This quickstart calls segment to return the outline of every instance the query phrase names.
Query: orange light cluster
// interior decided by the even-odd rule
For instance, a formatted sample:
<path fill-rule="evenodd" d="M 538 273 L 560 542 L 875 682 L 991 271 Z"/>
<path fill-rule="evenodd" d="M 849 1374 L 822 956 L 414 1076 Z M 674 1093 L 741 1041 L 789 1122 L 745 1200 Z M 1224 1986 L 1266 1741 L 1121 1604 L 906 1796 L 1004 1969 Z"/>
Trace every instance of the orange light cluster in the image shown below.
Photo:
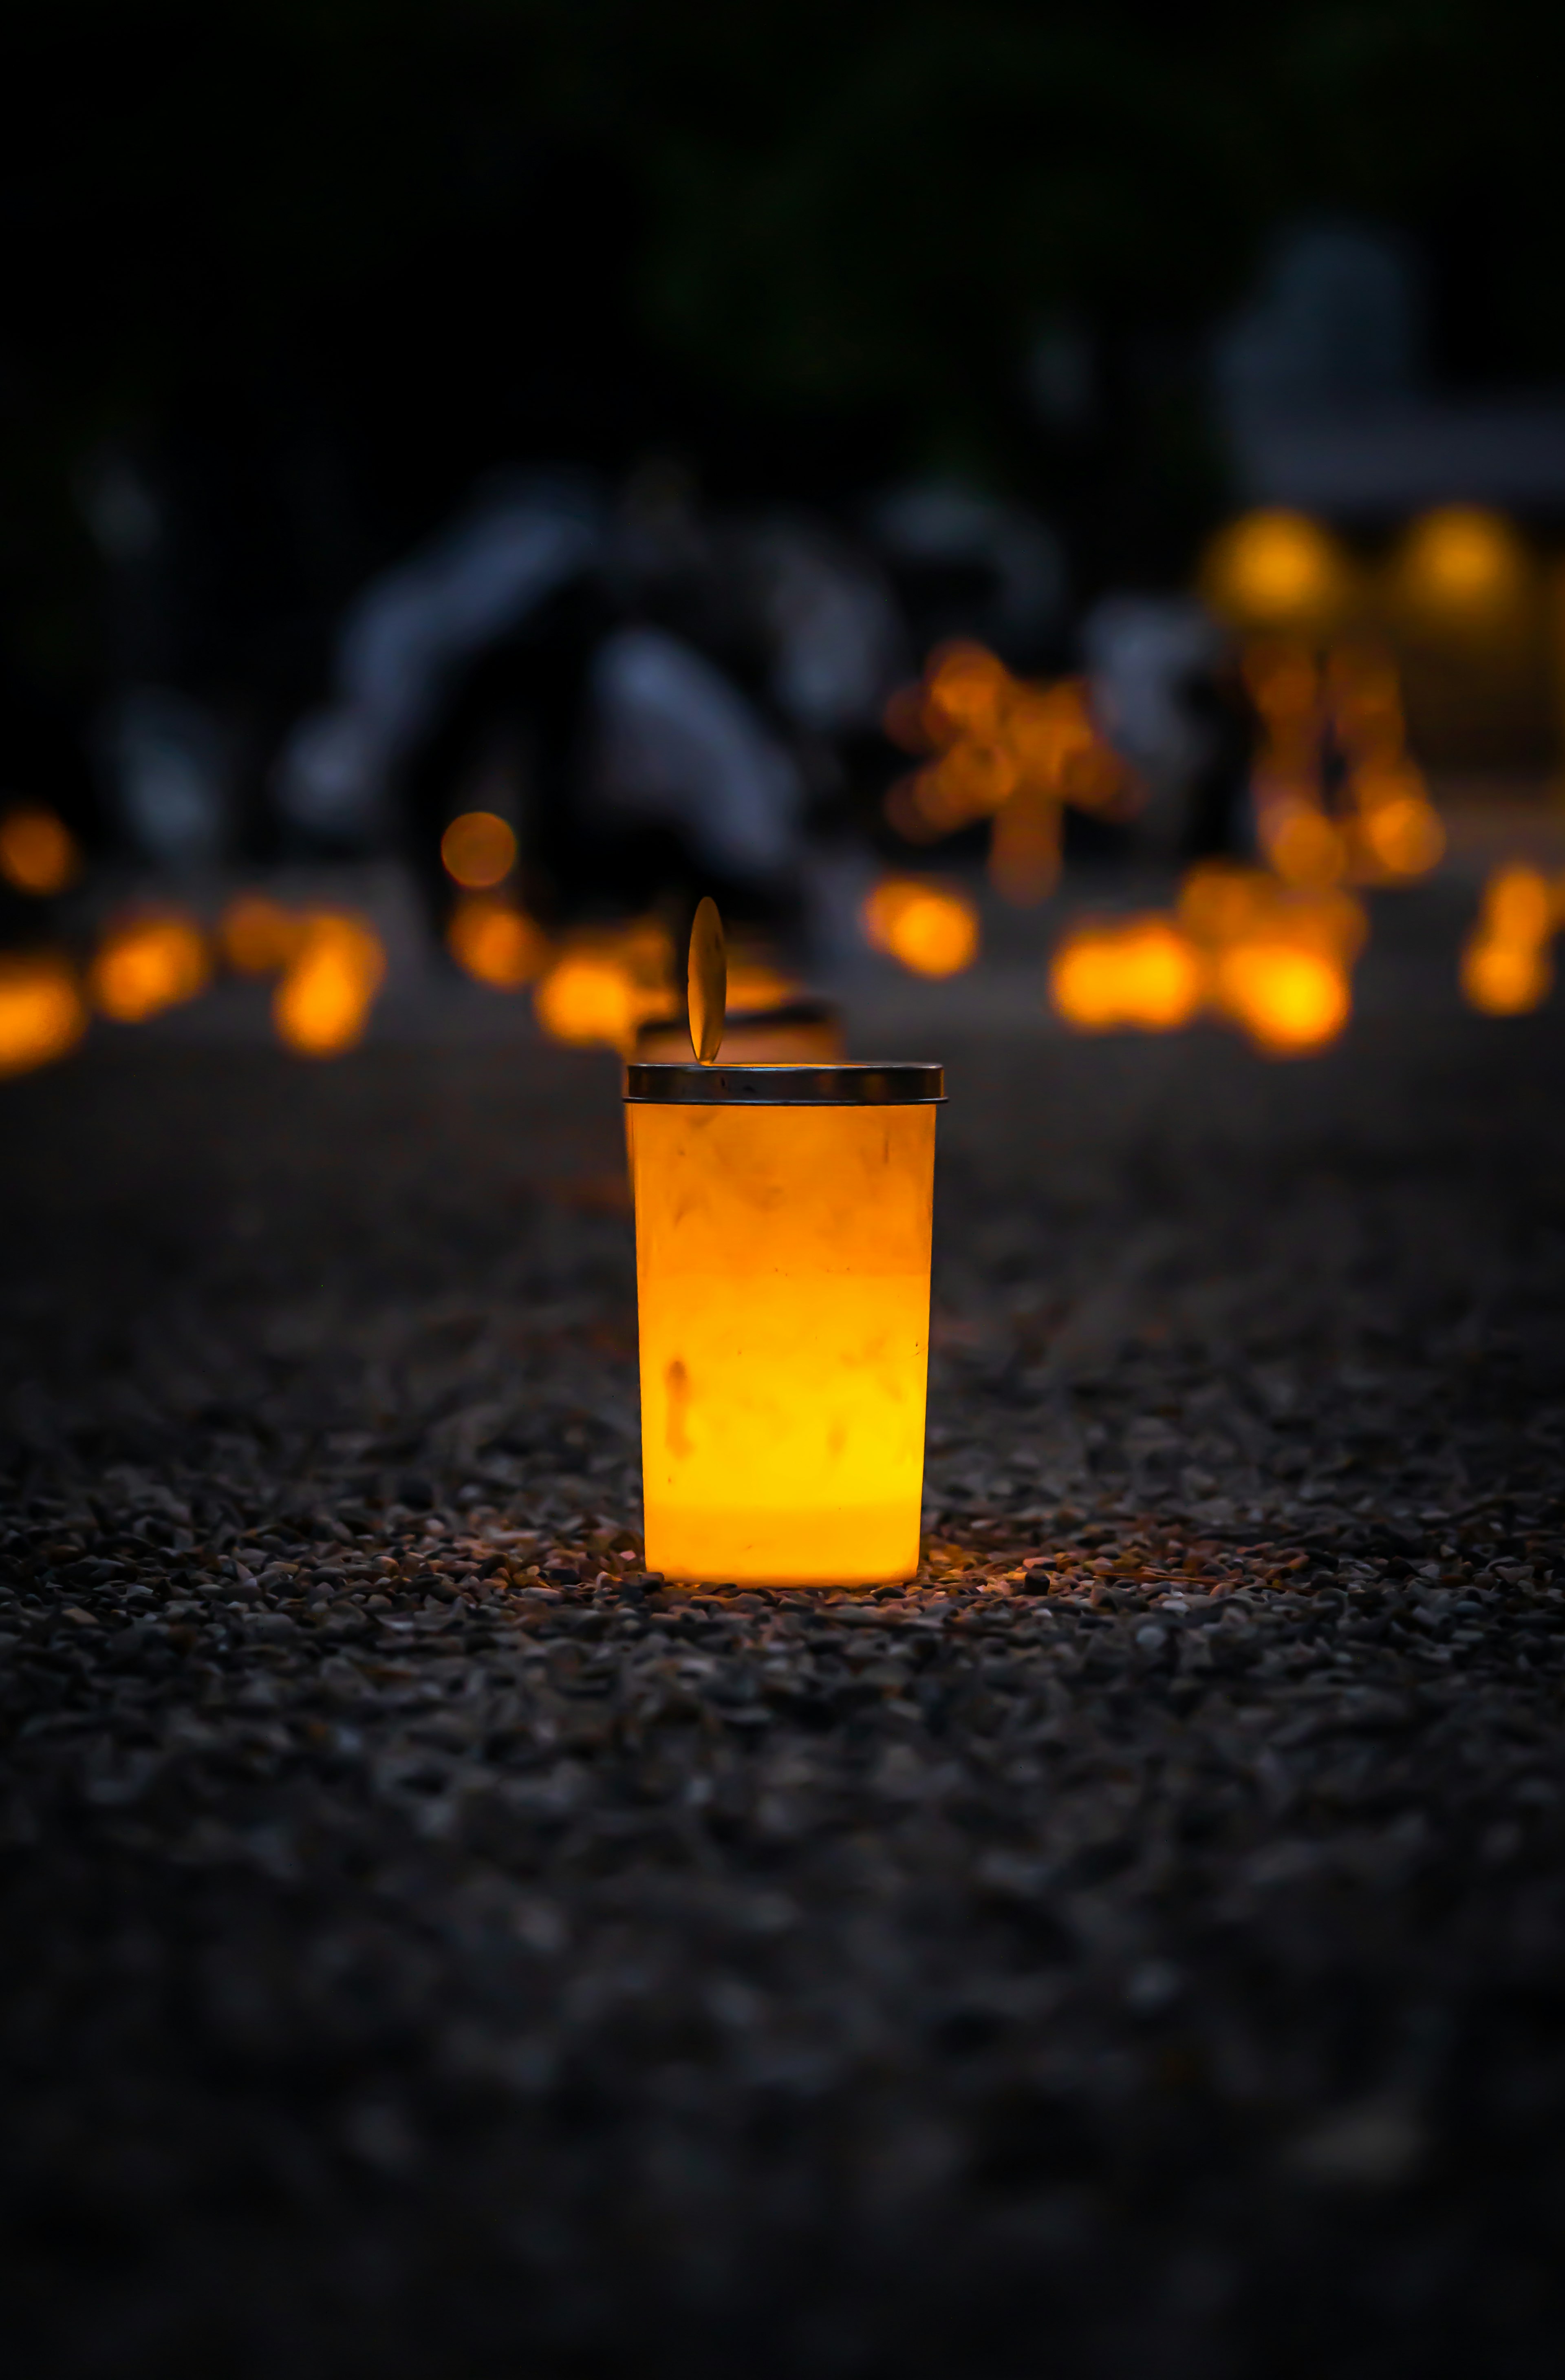
<path fill-rule="evenodd" d="M 1302 1055 L 1324 1047 L 1343 1030 L 1352 1014 L 1352 968 L 1367 938 L 1368 921 L 1362 903 L 1342 889 L 1291 887 L 1264 871 L 1214 861 L 1191 869 L 1182 888 L 1177 912 L 1183 926 L 1207 954 L 1209 1006 L 1239 1026 L 1258 1048 L 1274 1056 Z"/>
<path fill-rule="evenodd" d="M 892 785 L 885 805 L 891 824 L 908 841 L 929 844 L 987 817 L 994 821 L 990 853 L 990 877 L 1003 896 L 1023 905 L 1042 898 L 1052 889 L 1059 872 L 1061 811 L 1066 804 L 1100 813 L 1125 807 L 1130 789 L 1127 771 L 1096 727 L 1085 682 L 1074 678 L 1047 686 L 1016 679 L 997 657 L 977 643 L 946 644 L 932 656 L 921 686 L 901 689 L 885 713 L 888 735 L 910 751 L 932 755 L 919 770 Z"/>
<path fill-rule="evenodd" d="M 443 865 L 455 882 L 467 891 L 490 891 L 510 875 L 517 858 L 517 843 L 514 830 L 504 819 L 492 812 L 474 811 L 462 814 L 449 824 L 443 836 L 441 847 Z"/>
<path fill-rule="evenodd" d="M 1553 934 L 1565 918 L 1565 881 L 1551 881 L 1534 867 L 1513 863 L 1496 869 L 1487 880 L 1478 918 L 1464 945 L 1461 964 L 1461 985 L 1470 1004 L 1487 1014 L 1522 1014 L 1539 1006 L 1548 994 L 1554 977 L 1550 944 Z"/>
<path fill-rule="evenodd" d="M 9 953 L 0 958 L 0 1075 L 17 1074 L 42 1065 L 65 1054 L 82 1038 L 90 1017 L 73 969 L 65 956 L 51 953 Z"/>
<path fill-rule="evenodd" d="M 1128 1028 L 1167 1032 L 1189 1023 L 1200 1010 L 1206 995 L 1206 975 L 1201 953 L 1171 919 L 1156 912 L 1111 920 L 1083 923 L 1065 936 L 1054 953 L 1049 975 L 1049 997 L 1058 1013 L 1080 1031 L 1098 1031 Z"/>
<path fill-rule="evenodd" d="M 197 997 L 205 988 L 211 976 L 211 956 L 206 938 L 193 919 L 172 911 L 131 917 L 111 927 L 103 938 L 89 972 L 89 990 L 94 1005 L 108 1017 L 122 1023 L 140 1023 L 169 1007 Z"/>
<path fill-rule="evenodd" d="M 1050 967 L 1049 997 L 1058 1013 L 1079 1030 L 1176 1030 L 1204 1011 L 1226 1017 L 1268 1055 L 1293 1055 L 1322 1048 L 1341 1032 L 1352 1013 L 1351 969 L 1367 930 L 1362 905 L 1343 892 L 1306 892 L 1284 886 L 1265 871 L 1210 862 L 1189 872 L 1174 917 L 1156 912 L 1081 925 L 1061 941 Z"/>
<path fill-rule="evenodd" d="M 551 1038 L 579 1046 L 608 1046 L 628 1055 L 641 1024 L 675 1012 L 677 1005 L 673 989 L 673 945 L 666 929 L 655 919 L 621 929 L 573 936 L 548 966 L 534 989 L 534 1014 Z"/>
<path fill-rule="evenodd" d="M 447 942 L 452 954 L 469 976 L 495 990 L 518 990 L 538 978 L 549 963 L 550 945 L 540 928 L 516 905 L 495 896 L 472 895 L 458 902 L 447 927 Z"/>
<path fill-rule="evenodd" d="M 41 805 L 28 804 L 10 808 L 0 820 L 0 876 L 17 891 L 35 898 L 52 897 L 67 891 L 81 873 L 81 855 L 75 838 L 56 814 Z"/>
<path fill-rule="evenodd" d="M 1264 732 L 1255 777 L 1259 840 L 1268 861 L 1283 881 L 1303 889 L 1321 889 L 1350 880 L 1407 881 L 1430 871 L 1443 856 L 1447 836 L 1422 774 L 1407 752 L 1400 685 L 1390 658 L 1373 648 L 1343 645 L 1329 650 L 1322 666 L 1306 646 L 1286 640 L 1264 640 L 1249 648 L 1244 673 Z M 1328 749 L 1334 748 L 1344 765 L 1343 808 L 1335 816 L 1325 808 L 1323 783 Z"/>
<path fill-rule="evenodd" d="M 354 1047 L 361 1039 L 385 972 L 384 950 L 377 934 L 363 919 L 346 914 L 318 911 L 305 917 L 302 934 L 273 996 L 273 1018 L 281 1039 L 299 1054 L 314 1057 L 334 1057 Z"/>
<path fill-rule="evenodd" d="M 974 905 L 962 893 L 916 878 L 888 878 L 871 889 L 860 911 L 861 926 L 870 945 L 895 958 L 911 971 L 936 979 L 964 971 L 977 957 L 980 941 L 978 917 Z"/>

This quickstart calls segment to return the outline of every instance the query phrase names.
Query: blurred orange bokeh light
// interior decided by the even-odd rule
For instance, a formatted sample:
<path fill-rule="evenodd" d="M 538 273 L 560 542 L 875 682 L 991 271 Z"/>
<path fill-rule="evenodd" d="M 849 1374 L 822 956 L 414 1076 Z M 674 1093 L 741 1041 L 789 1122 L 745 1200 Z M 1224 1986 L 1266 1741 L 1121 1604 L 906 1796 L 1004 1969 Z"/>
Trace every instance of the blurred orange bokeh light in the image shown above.
<path fill-rule="evenodd" d="M 1546 945 L 1528 942 L 1510 942 L 1480 935 L 1472 938 L 1462 953 L 1461 986 L 1471 1006 L 1492 1015 L 1509 1015 L 1527 1013 L 1540 1005 L 1550 991 L 1553 978 L 1552 958 Z"/>
<path fill-rule="evenodd" d="M 1462 614 L 1508 610 L 1523 591 L 1526 575 L 1526 559 L 1515 532 L 1502 516 L 1477 507 L 1453 506 L 1432 511 L 1413 525 L 1401 560 L 1401 577 L 1411 595 L 1425 605 Z"/>
<path fill-rule="evenodd" d="M 1333 953 L 1289 940 L 1262 938 L 1243 941 L 1219 955 L 1215 969 L 1216 1001 L 1262 1049 L 1274 1055 L 1300 1054 L 1321 1048 L 1340 1034 L 1351 1015 L 1352 997 L 1346 968 Z"/>
<path fill-rule="evenodd" d="M 293 957 L 308 929 L 306 918 L 263 895 L 244 893 L 232 901 L 224 911 L 218 926 L 218 942 L 226 964 L 237 973 L 260 976 L 282 971 Z"/>
<path fill-rule="evenodd" d="M 448 925 L 448 946 L 460 965 L 476 979 L 498 990 L 517 990 L 534 980 L 547 965 L 550 954 L 547 938 L 528 916 L 506 902 L 479 896 L 459 901 Z"/>
<path fill-rule="evenodd" d="M 90 968 L 89 988 L 95 1006 L 116 1022 L 142 1022 L 163 1009 L 194 998 L 205 988 L 212 967 L 206 939 L 193 920 L 175 912 L 130 918 L 108 929 Z"/>
<path fill-rule="evenodd" d="M 861 925 L 871 945 L 892 956 L 913 972 L 939 979 L 960 972 L 973 964 L 979 949 L 979 922 L 975 905 L 962 893 L 918 880 L 892 878 L 874 887 L 861 908 Z"/>
<path fill-rule="evenodd" d="M 20 1073 L 57 1059 L 76 1044 L 87 1028 L 88 1012 L 71 966 L 64 957 L 52 953 L 16 953 L 0 957 L 0 1075 Z"/>
<path fill-rule="evenodd" d="M 1336 609 L 1346 591 L 1347 567 L 1334 540 L 1315 521 L 1299 513 L 1273 509 L 1247 515 L 1220 534 L 1208 553 L 1204 575 L 1210 599 L 1219 612 L 1244 624 L 1280 625 L 1318 618 Z"/>
<path fill-rule="evenodd" d="M 1150 915 L 1079 927 L 1062 940 L 1049 971 L 1049 997 L 1058 1013 L 1078 1029 L 1095 1032 L 1128 1026 L 1151 1031 L 1173 1030 L 1192 1021 L 1202 1004 L 1206 974 L 1199 951 L 1170 918 Z"/>
<path fill-rule="evenodd" d="M 579 949 L 561 954 L 538 984 L 534 995 L 535 1013 L 546 1032 L 562 1042 L 581 1045 L 603 1044 L 628 1053 L 647 1008 L 628 969 L 612 950 Z"/>
<path fill-rule="evenodd" d="M 307 917 L 302 940 L 273 997 L 273 1014 L 281 1039 L 298 1053 L 315 1057 L 334 1056 L 352 1048 L 361 1039 L 386 967 L 381 939 L 363 919 L 334 913 L 315 913 Z"/>
<path fill-rule="evenodd" d="M 75 838 L 56 814 L 36 804 L 15 808 L 0 819 L 0 876 L 15 889 L 34 897 L 47 897 L 65 892 L 80 874 L 81 857 Z"/>
<path fill-rule="evenodd" d="M 441 846 L 442 860 L 449 875 L 463 889 L 472 891 L 489 890 L 502 882 L 514 868 L 518 854 L 516 833 L 508 822 L 495 813 L 475 810 L 459 816 L 445 829 Z"/>

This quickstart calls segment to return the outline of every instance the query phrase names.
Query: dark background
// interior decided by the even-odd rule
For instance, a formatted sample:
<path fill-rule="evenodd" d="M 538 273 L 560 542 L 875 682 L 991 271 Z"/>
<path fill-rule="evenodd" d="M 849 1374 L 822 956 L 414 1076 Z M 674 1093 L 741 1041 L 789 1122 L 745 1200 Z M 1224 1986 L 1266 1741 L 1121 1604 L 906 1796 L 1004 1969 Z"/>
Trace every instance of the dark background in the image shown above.
<path fill-rule="evenodd" d="M 750 0 L 733 8 L 602 0 L 231 0 L 223 8 L 57 0 L 0 33 L 0 643 L 13 686 L 66 709 L 91 706 L 119 642 L 175 640 L 203 693 L 290 707 L 314 690 L 331 617 L 365 576 L 437 522 L 487 468 L 550 457 L 620 470 L 655 452 L 679 455 L 712 496 L 839 498 L 914 468 L 955 470 L 1041 505 L 1066 533 L 1077 589 L 1180 578 L 1225 496 L 1205 405 L 1205 337 L 1244 290 L 1271 226 L 1314 211 L 1346 211 L 1412 233 L 1430 268 L 1437 371 L 1448 384 L 1550 380 L 1565 366 L 1558 127 L 1565 30 L 1518 0 L 1379 0 L 1379 5 L 974 5 L 972 0 Z M 163 492 L 176 528 L 179 622 L 107 618 L 81 491 L 104 456 L 129 456 Z M 1089 362 L 1084 406 L 1051 427 L 1029 397 L 1025 359 L 1041 329 L 1066 322 Z"/>

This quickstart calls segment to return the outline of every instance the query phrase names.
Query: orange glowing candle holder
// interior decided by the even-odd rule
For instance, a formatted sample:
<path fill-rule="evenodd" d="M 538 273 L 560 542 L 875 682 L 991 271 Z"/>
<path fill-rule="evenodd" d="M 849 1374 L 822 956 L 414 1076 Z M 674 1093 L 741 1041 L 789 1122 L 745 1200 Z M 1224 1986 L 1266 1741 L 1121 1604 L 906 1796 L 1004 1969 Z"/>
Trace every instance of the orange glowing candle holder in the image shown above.
<path fill-rule="evenodd" d="M 943 1075 L 938 1064 L 706 1065 L 632 1062 L 626 1069 L 627 1117 L 637 1232 L 646 1543 L 648 1566 L 676 1581 L 792 1585 L 864 1585 L 911 1578 L 918 1567 L 928 1362 L 934 1140 Z"/>

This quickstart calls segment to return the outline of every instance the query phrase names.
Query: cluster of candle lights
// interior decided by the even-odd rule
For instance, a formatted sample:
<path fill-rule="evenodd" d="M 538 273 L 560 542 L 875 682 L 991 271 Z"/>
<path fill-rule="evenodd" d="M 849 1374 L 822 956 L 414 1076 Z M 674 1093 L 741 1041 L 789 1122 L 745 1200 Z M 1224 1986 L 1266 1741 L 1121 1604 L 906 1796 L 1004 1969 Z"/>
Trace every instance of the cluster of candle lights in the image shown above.
<path fill-rule="evenodd" d="M 1049 1004 L 1073 1029 L 1171 1031 L 1209 1014 L 1233 1024 L 1266 1055 L 1292 1056 L 1322 1048 L 1341 1032 L 1352 1012 L 1352 969 L 1367 936 L 1367 914 L 1353 889 L 1413 880 L 1443 856 L 1445 832 L 1408 748 L 1396 669 L 1374 646 L 1268 634 L 1245 647 L 1243 669 L 1261 735 L 1254 782 L 1262 867 L 1207 862 L 1187 873 L 1173 908 L 1077 921 L 1064 931 L 1048 969 Z M 57 950 L 0 958 L 0 1072 L 18 1072 L 64 1055 L 82 1038 L 94 1011 L 120 1024 L 137 1024 L 202 993 L 219 971 L 273 978 L 272 1018 L 285 1046 L 313 1058 L 339 1055 L 361 1040 L 387 969 L 382 943 L 370 922 L 343 911 L 288 907 L 257 892 L 232 900 L 212 931 L 168 905 L 112 919 L 84 968 Z M 1012 902 L 1040 900 L 1057 882 L 1063 809 L 1133 818 L 1137 789 L 1095 725 L 1081 681 L 1028 685 L 980 647 L 964 642 L 937 650 L 919 683 L 892 697 L 887 731 L 923 762 L 892 789 L 887 810 L 905 839 L 928 844 L 987 819 L 991 881 Z M 450 954 L 471 978 L 503 993 L 529 990 L 540 1026 L 554 1040 L 631 1054 L 649 1028 L 673 1026 L 680 1015 L 668 928 L 657 917 L 550 937 L 516 895 L 517 835 L 499 814 L 472 810 L 451 820 L 441 855 L 456 893 L 446 930 Z M 1467 1001 L 1489 1014 L 1517 1014 L 1538 1005 L 1551 988 L 1550 940 L 1565 917 L 1565 883 L 1514 865 L 1495 871 L 1460 964 Z M 884 875 L 861 903 L 859 928 L 869 945 L 916 975 L 941 980 L 972 966 L 981 947 L 978 907 L 959 886 L 908 872 Z M 0 880 L 38 900 L 67 892 L 82 874 L 82 855 L 63 821 L 37 804 L 0 815 Z M 1322 564 L 1313 525 L 1268 515 L 1234 532 L 1226 566 L 1280 613 Z M 1425 560 L 1475 601 L 1495 574 L 1469 525 L 1448 523 Z M 738 958 L 729 973 L 734 1010 L 763 1014 L 792 999 L 799 988 L 763 960 Z"/>
<path fill-rule="evenodd" d="M 1134 801 L 1131 775 L 1096 725 L 1086 683 L 1074 677 L 1048 685 L 1017 679 L 993 653 L 969 641 L 953 641 L 936 650 L 919 684 L 900 689 L 886 708 L 885 727 L 892 742 L 923 759 L 923 765 L 893 784 L 885 799 L 888 820 L 908 843 L 931 844 L 984 819 L 991 821 L 989 872 L 996 892 L 1016 905 L 1032 905 L 1053 891 L 1060 873 L 1062 812 L 1068 806 L 1099 815 L 1124 814 Z"/>
<path fill-rule="evenodd" d="M 1174 913 L 1152 912 L 1079 925 L 1066 934 L 1055 952 L 1049 974 L 1049 998 L 1058 1014 L 1076 1028 L 1093 1033 L 1113 1029 L 1173 1030 L 1210 1013 L 1238 1026 L 1256 1047 L 1269 1056 L 1292 1056 L 1320 1048 L 1340 1034 L 1351 1013 L 1351 969 L 1368 931 L 1363 904 L 1341 891 L 1312 892 L 1287 886 L 1264 870 L 1208 862 L 1188 872 Z"/>

